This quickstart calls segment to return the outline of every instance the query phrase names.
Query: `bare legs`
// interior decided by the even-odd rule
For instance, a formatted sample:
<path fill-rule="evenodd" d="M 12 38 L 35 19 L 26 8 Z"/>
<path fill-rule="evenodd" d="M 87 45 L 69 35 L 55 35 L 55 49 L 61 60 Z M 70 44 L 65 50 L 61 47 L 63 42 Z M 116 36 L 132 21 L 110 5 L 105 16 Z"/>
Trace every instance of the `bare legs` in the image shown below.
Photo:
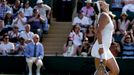
<path fill-rule="evenodd" d="M 108 62 L 106 64 L 109 69 L 110 69 L 109 74 L 110 75 L 118 75 L 119 73 L 119 67 L 115 59 L 116 58 L 112 58 L 106 61 Z"/>
<path fill-rule="evenodd" d="M 118 75 L 119 73 L 119 68 L 117 63 L 115 59 L 116 58 L 110 58 L 112 59 L 108 59 L 107 61 L 104 61 L 104 65 L 105 65 L 110 69 L 109 74 L 110 75 Z M 100 59 L 99 58 L 95 58 L 95 62 L 96 68 L 98 68 L 100 61 Z"/>

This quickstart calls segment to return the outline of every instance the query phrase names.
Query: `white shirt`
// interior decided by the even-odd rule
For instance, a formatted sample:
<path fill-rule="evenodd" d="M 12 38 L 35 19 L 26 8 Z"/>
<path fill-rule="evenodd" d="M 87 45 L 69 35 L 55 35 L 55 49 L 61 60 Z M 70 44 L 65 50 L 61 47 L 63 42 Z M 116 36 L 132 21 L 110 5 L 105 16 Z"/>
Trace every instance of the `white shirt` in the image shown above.
<path fill-rule="evenodd" d="M 9 31 L 8 34 L 10 38 L 19 37 L 20 35 L 20 33 L 19 32 L 15 33 L 13 31 Z"/>
<path fill-rule="evenodd" d="M 89 18 L 85 16 L 84 15 L 82 19 L 81 20 L 78 16 L 74 18 L 72 25 L 81 24 L 85 26 L 86 27 L 92 24 L 92 20 Z M 81 30 L 85 32 L 86 30 L 86 28 L 81 27 Z"/>
<path fill-rule="evenodd" d="M 3 41 L 0 45 L 0 51 L 5 50 L 3 51 L 10 52 L 11 48 L 12 49 L 14 50 L 15 48 L 14 44 L 10 42 L 9 42 L 6 44 L 4 44 Z"/>
<path fill-rule="evenodd" d="M 127 29 L 130 22 L 128 19 L 126 22 L 124 21 L 121 22 L 120 18 L 118 21 L 119 25 L 119 29 L 125 31 L 127 30 L 125 29 Z"/>
<path fill-rule="evenodd" d="M 81 20 L 78 16 L 74 18 L 72 25 L 77 25 L 75 24 L 79 23 L 83 25 L 91 25 L 92 24 L 92 20 L 91 22 L 90 19 L 87 17 L 83 16 L 83 18 Z"/>
<path fill-rule="evenodd" d="M 33 12 L 33 8 L 31 7 L 27 7 L 29 8 L 20 8 L 21 11 L 23 11 L 25 16 L 32 16 Z"/>
<path fill-rule="evenodd" d="M 127 11 L 128 10 L 134 13 L 134 4 L 128 4 L 124 6 L 122 10 L 122 13 L 126 13 Z"/>
<path fill-rule="evenodd" d="M 19 31 L 24 31 L 25 29 L 25 25 L 21 22 L 20 18 L 17 23 L 17 25 L 19 29 Z M 27 22 L 27 18 L 25 17 L 21 19 L 24 21 L 22 22 L 26 23 Z M 15 23 L 14 22 L 18 19 L 16 18 L 17 19 L 13 20 L 13 26 Z"/>
<path fill-rule="evenodd" d="M 41 16 L 45 19 L 46 17 L 46 12 L 47 10 L 51 10 L 51 7 L 45 4 L 42 4 L 44 5 L 40 8 L 37 6 L 34 7 L 34 9 L 38 9 Z"/>
<path fill-rule="evenodd" d="M 75 46 L 79 46 L 82 45 L 83 33 L 81 32 L 79 32 L 79 34 L 74 33 L 76 32 L 70 32 L 69 37 L 71 37 Z"/>
<path fill-rule="evenodd" d="M 20 37 L 24 38 L 26 40 L 32 40 L 34 35 L 34 33 L 33 32 L 29 32 L 27 33 L 26 31 L 22 31 L 20 34 Z"/>

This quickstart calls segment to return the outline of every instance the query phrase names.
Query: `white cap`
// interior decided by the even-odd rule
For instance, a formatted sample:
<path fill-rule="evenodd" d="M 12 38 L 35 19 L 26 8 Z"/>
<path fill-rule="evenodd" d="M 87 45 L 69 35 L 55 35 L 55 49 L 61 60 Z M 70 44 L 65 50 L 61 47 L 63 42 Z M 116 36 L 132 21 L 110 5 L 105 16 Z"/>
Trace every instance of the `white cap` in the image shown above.
<path fill-rule="evenodd" d="M 41 0 L 37 0 L 36 4 L 43 3 L 43 1 Z"/>
<path fill-rule="evenodd" d="M 92 0 L 86 0 L 85 3 L 92 3 Z"/>

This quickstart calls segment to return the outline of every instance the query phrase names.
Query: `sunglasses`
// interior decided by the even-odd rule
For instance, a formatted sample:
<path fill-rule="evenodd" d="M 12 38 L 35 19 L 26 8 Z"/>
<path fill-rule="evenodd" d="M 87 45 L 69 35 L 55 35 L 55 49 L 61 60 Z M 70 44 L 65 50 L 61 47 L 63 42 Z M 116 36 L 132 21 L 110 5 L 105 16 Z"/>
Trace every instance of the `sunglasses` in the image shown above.
<path fill-rule="evenodd" d="M 38 39 L 40 38 L 36 38 L 34 39 Z"/>
<path fill-rule="evenodd" d="M 14 29 L 19 29 L 16 27 L 14 27 Z"/>
<path fill-rule="evenodd" d="M 121 16 L 125 16 L 127 15 L 123 15 Z"/>
<path fill-rule="evenodd" d="M 6 38 L 4 39 L 8 39 L 10 38 Z"/>

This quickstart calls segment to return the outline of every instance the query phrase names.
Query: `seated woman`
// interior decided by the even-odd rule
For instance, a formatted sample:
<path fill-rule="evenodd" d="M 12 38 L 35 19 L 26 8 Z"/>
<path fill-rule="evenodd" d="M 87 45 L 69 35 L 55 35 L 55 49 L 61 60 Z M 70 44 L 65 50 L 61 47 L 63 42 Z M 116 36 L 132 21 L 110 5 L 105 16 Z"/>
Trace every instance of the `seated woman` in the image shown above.
<path fill-rule="evenodd" d="M 86 38 L 83 42 L 83 43 L 79 51 L 80 51 L 80 55 L 84 57 L 89 56 L 87 55 L 92 55 L 90 54 L 91 50 L 91 46 L 88 42 L 88 38 Z"/>
<path fill-rule="evenodd" d="M 13 16 L 11 11 L 7 11 L 4 18 L 5 28 L 9 29 L 8 30 L 8 31 L 12 30 L 12 28 Z"/>
<path fill-rule="evenodd" d="M 95 35 L 95 30 L 93 26 L 92 25 L 88 27 L 85 33 L 85 38 L 88 38 L 88 42 L 89 44 L 93 45 L 93 44 L 95 41 L 96 36 Z"/>
<path fill-rule="evenodd" d="M 130 23 L 130 19 L 129 21 L 127 13 L 122 13 L 120 19 L 118 19 L 118 24 L 119 30 L 120 30 L 123 35 L 127 29 L 128 30 L 129 25 Z"/>
<path fill-rule="evenodd" d="M 76 56 L 76 47 L 73 43 L 73 41 L 68 38 L 67 42 L 64 46 L 64 51 L 63 56 Z"/>

